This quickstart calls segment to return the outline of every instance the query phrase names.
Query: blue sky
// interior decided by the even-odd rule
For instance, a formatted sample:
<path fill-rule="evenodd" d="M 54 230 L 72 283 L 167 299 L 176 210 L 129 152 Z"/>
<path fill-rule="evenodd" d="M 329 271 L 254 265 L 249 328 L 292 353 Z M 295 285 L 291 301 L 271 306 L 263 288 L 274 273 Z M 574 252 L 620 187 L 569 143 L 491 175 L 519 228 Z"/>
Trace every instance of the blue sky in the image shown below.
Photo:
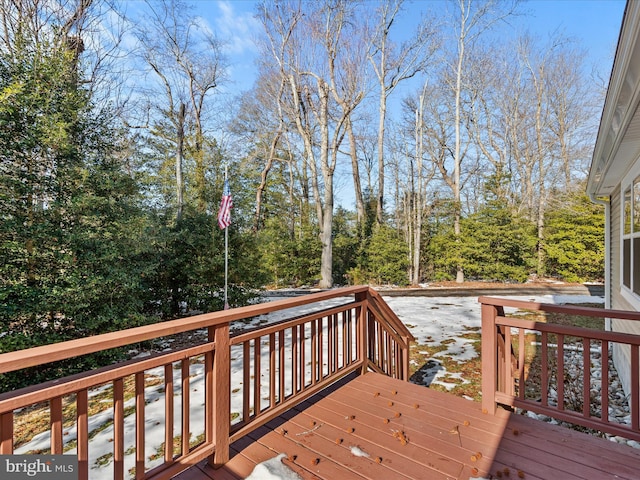
<path fill-rule="evenodd" d="M 576 39 L 589 51 L 589 55 L 593 63 L 606 66 L 607 76 L 610 72 L 626 3 L 624 0 L 530 0 L 523 5 L 524 9 L 532 14 L 523 18 L 519 21 L 531 31 L 545 36 L 557 30 L 565 35 Z"/>
<path fill-rule="evenodd" d="M 589 63 L 597 67 L 601 74 L 607 79 L 610 72 L 626 1 L 622 0 L 529 0 L 522 3 L 520 10 L 523 14 L 511 20 L 516 32 L 523 33 L 527 31 L 542 38 L 558 33 L 576 40 L 589 52 Z M 226 50 L 232 65 L 232 78 L 235 87 L 244 90 L 250 88 L 255 70 L 253 64 L 256 50 L 252 40 L 261 33 L 261 25 L 253 16 L 256 1 L 251 0 L 202 0 L 195 2 L 198 12 L 222 38 L 231 39 Z M 406 14 L 402 20 L 410 30 L 411 21 L 421 18 L 419 13 L 429 8 L 438 8 L 439 4 L 445 5 L 442 0 L 425 0 L 408 2 Z"/>

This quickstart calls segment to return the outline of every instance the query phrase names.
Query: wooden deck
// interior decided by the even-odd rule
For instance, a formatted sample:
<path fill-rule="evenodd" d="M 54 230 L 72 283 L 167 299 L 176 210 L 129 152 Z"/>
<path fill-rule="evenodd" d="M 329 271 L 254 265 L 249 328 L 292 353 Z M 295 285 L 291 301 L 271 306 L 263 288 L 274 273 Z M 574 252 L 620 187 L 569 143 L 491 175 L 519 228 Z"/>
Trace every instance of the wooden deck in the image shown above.
<path fill-rule="evenodd" d="M 494 416 L 481 413 L 481 404 L 374 373 L 361 376 L 351 376 L 231 445 L 231 460 L 217 471 L 202 462 L 176 477 L 180 480 L 233 479 L 244 478 L 251 473 L 255 465 L 283 453 L 288 456 L 283 462 L 305 479 L 468 479 L 473 477 L 543 479 L 636 479 L 640 477 L 640 450 L 501 410 Z"/>

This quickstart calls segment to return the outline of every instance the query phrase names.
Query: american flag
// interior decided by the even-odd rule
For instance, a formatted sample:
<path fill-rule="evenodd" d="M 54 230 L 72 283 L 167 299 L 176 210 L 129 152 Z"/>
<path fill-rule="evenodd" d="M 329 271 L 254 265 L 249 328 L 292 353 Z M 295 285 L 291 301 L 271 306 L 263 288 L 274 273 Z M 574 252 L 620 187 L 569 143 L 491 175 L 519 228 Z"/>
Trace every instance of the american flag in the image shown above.
<path fill-rule="evenodd" d="M 227 228 L 231 223 L 231 217 L 232 199 L 230 190 L 228 180 L 224 181 L 223 193 L 217 219 L 218 219 L 218 224 L 221 229 Z"/>

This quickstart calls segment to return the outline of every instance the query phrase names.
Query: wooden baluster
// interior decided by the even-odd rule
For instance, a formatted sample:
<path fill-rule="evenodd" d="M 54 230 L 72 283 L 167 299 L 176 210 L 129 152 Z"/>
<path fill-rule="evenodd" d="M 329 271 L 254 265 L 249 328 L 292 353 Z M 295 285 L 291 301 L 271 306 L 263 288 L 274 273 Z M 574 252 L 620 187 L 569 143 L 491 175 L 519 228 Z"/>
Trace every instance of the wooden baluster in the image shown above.
<path fill-rule="evenodd" d="M 388 375 L 389 373 L 386 366 L 388 361 L 388 352 L 386 348 L 386 331 L 381 323 L 376 323 L 378 339 L 379 360 L 378 365 L 382 370 L 384 372 Z"/>
<path fill-rule="evenodd" d="M 590 338 L 583 338 L 583 415 L 586 419 L 590 417 L 590 405 L 591 401 L 590 396 L 590 372 L 591 368 L 590 361 Z"/>
<path fill-rule="evenodd" d="M 164 459 L 166 463 L 172 461 L 174 454 L 174 383 L 173 362 L 164 366 L 164 380 L 165 390 L 164 395 L 165 409 L 165 431 L 164 454 Z"/>
<path fill-rule="evenodd" d="M 77 446 L 78 470 L 78 480 L 88 480 L 89 475 L 88 454 L 88 439 L 89 435 L 88 426 L 88 392 L 86 388 L 76 393 L 76 407 L 77 429 Z"/>
<path fill-rule="evenodd" d="M 190 447 L 190 358 L 186 358 L 181 361 L 181 378 L 182 400 L 181 410 L 182 414 L 181 445 L 181 455 L 185 456 L 189 453 Z"/>
<path fill-rule="evenodd" d="M 51 434 L 50 438 L 51 454 L 58 455 L 63 454 L 63 425 L 62 402 L 62 397 L 57 397 L 50 399 L 50 426 Z"/>
<path fill-rule="evenodd" d="M 122 377 L 113 381 L 114 415 L 114 480 L 124 480 L 124 383 Z"/>
<path fill-rule="evenodd" d="M 403 369 L 403 365 L 401 345 L 389 334 L 390 339 L 390 343 L 389 345 L 391 357 L 391 369 L 393 378 L 401 380 L 404 378 Z"/>
<path fill-rule="evenodd" d="M 604 422 L 609 423 L 609 416 L 608 412 L 609 406 L 609 367 L 608 363 L 609 359 L 609 342 L 603 340 L 601 343 L 601 418 Z"/>
<path fill-rule="evenodd" d="M 549 392 L 548 388 L 549 378 L 548 347 L 548 336 L 547 332 L 541 332 L 541 400 L 541 404 L 544 408 L 548 406 L 548 398 Z"/>
<path fill-rule="evenodd" d="M 384 330 L 381 323 L 377 321 L 373 324 L 376 332 L 377 347 L 377 356 L 378 360 L 377 363 L 378 367 L 384 371 L 384 369 L 386 354 L 384 346 Z"/>
<path fill-rule="evenodd" d="M 300 332 L 300 391 L 303 391 L 306 387 L 306 323 L 299 326 Z"/>
<path fill-rule="evenodd" d="M 333 359 L 331 363 L 331 373 L 335 373 L 340 367 L 339 360 L 340 354 L 340 350 L 338 341 L 339 335 L 337 334 L 341 331 L 338 328 L 339 323 L 338 322 L 338 314 L 336 313 L 333 317 Z"/>
<path fill-rule="evenodd" d="M 368 343 L 367 334 L 367 315 L 366 306 L 361 306 L 357 308 L 356 333 L 357 360 L 362 363 L 361 374 L 363 375 L 367 373 L 368 369 L 368 356 L 367 347 Z"/>
<path fill-rule="evenodd" d="M 351 344 L 350 329 L 352 309 L 348 309 L 350 310 L 345 311 L 342 318 L 342 357 L 343 355 L 342 366 L 345 367 L 350 365 L 351 361 Z"/>
<path fill-rule="evenodd" d="M 279 366 L 278 371 L 279 375 L 278 396 L 278 403 L 284 402 L 286 396 L 285 393 L 285 339 L 284 330 L 278 331 L 278 354 Z"/>
<path fill-rule="evenodd" d="M 275 337 L 275 333 L 270 333 L 269 336 L 269 404 L 272 409 L 275 405 L 276 391 L 276 382 L 275 378 L 276 370 L 276 360 Z"/>
<path fill-rule="evenodd" d="M 318 339 L 316 329 L 317 324 L 316 320 L 312 320 L 311 322 L 311 385 L 315 385 L 318 379 L 317 376 L 317 347 Z"/>
<path fill-rule="evenodd" d="M 208 445 L 213 445 L 215 438 L 215 421 L 214 417 L 215 399 L 214 399 L 216 387 L 214 380 L 214 351 L 213 349 L 205 353 L 205 443 Z M 247 382 L 243 384 L 248 390 L 249 382 Z M 247 397 L 247 404 L 248 402 L 248 395 Z"/>
<path fill-rule="evenodd" d="M 323 324 L 324 317 L 322 317 L 317 320 L 318 324 L 317 330 L 318 340 L 317 344 L 318 354 L 318 372 L 317 376 L 318 380 L 322 380 L 324 377 L 324 341 L 324 328 Z"/>
<path fill-rule="evenodd" d="M 334 330 L 333 325 L 333 314 L 327 317 L 327 374 L 330 375 L 333 371 L 333 362 L 335 347 L 333 340 L 334 336 L 333 335 Z"/>
<path fill-rule="evenodd" d="M 556 384 L 557 392 L 557 408 L 562 411 L 564 408 L 564 334 L 558 334 L 557 337 L 558 341 L 557 356 L 557 386 Z"/>
<path fill-rule="evenodd" d="M 135 440 L 136 444 L 135 465 L 135 476 L 136 480 L 144 478 L 145 474 L 145 398 L 144 391 L 145 385 L 144 372 L 135 373 Z"/>
<path fill-rule="evenodd" d="M 409 375 L 410 353 L 410 344 L 409 337 L 405 335 L 406 336 L 402 336 L 404 344 L 401 351 L 402 357 L 402 379 L 405 381 L 409 381 Z"/>
<path fill-rule="evenodd" d="M 259 337 L 254 340 L 254 379 L 253 383 L 254 397 L 254 416 L 258 416 L 261 411 L 261 338 L 263 337 Z"/>
<path fill-rule="evenodd" d="M 293 395 L 297 394 L 299 390 L 299 368 L 300 360 L 299 355 L 298 334 L 298 330 L 299 326 L 293 326 L 291 329 L 292 358 L 292 384 L 291 386 Z"/>
<path fill-rule="evenodd" d="M 504 339 L 504 346 L 505 350 L 503 370 L 504 372 L 504 377 L 506 381 L 503 385 L 504 390 L 503 391 L 509 395 L 514 395 L 515 391 L 514 370 L 515 366 L 513 363 L 513 350 L 511 334 L 511 327 L 507 327 L 503 329 Z"/>
<path fill-rule="evenodd" d="M 375 315 L 369 310 L 368 317 L 368 335 L 369 343 L 368 356 L 370 361 L 374 364 L 379 366 L 379 352 L 376 351 L 377 342 L 376 331 L 376 322 Z"/>
<path fill-rule="evenodd" d="M 250 417 L 250 377 L 251 373 L 250 340 L 246 340 L 242 345 L 243 349 L 243 418 L 243 422 L 248 422 Z"/>
<path fill-rule="evenodd" d="M 631 429 L 636 432 L 640 429 L 640 422 L 639 415 L 640 407 L 639 380 L 640 376 L 639 359 L 639 349 L 638 345 L 631 345 L 631 401 L 629 402 L 631 407 Z"/>
<path fill-rule="evenodd" d="M 497 391 L 502 392 L 506 392 L 508 383 L 508 373 L 505 365 L 508 365 L 505 359 L 508 352 L 505 339 L 505 331 L 507 327 L 499 325 L 496 326 L 497 335 L 496 339 L 497 345 L 496 355 L 499 360 L 497 367 Z"/>
<path fill-rule="evenodd" d="M 519 385 L 518 398 L 525 401 L 525 342 L 524 329 L 518 329 L 519 339 L 519 346 L 518 344 L 519 352 L 518 363 Z"/>

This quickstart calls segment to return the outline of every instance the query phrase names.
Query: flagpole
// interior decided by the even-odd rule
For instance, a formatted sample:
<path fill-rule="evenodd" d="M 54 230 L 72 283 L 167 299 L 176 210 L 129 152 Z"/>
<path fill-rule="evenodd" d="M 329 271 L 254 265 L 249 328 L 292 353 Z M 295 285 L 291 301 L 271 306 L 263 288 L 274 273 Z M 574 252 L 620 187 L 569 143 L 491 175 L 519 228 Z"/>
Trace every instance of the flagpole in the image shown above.
<path fill-rule="evenodd" d="M 229 309 L 228 298 L 228 229 L 228 225 L 225 229 L 225 263 L 224 286 L 224 308 L 225 310 Z M 228 165 L 225 161 L 225 184 L 228 180 Z"/>

